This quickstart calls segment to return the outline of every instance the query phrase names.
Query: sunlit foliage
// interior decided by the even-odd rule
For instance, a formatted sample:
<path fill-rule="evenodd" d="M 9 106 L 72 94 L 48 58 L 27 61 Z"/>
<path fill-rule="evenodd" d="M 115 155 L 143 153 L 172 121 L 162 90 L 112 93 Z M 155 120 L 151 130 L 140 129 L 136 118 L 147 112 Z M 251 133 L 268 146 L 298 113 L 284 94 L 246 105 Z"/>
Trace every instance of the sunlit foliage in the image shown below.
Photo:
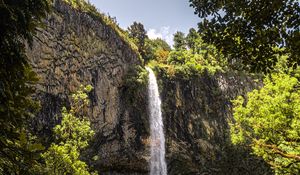
<path fill-rule="evenodd" d="M 254 90 L 247 95 L 247 98 L 240 97 L 234 100 L 234 116 L 235 122 L 233 122 L 231 129 L 232 142 L 235 144 L 243 144 L 252 148 L 254 153 L 255 154 L 263 158 L 274 169 L 275 173 L 279 175 L 284 174 L 288 175 L 300 173 L 300 97 L 299 80 L 300 76 L 299 67 L 296 70 L 288 72 L 280 70 L 279 72 L 273 73 L 265 77 L 264 81 L 264 86 L 258 90 Z"/>
<path fill-rule="evenodd" d="M 70 111 L 64 107 L 62 110 L 62 119 L 61 124 L 55 126 L 54 131 L 56 140 L 54 144 L 53 142 L 46 152 L 42 154 L 43 159 L 44 158 L 46 166 L 44 171 L 48 174 L 53 175 L 73 174 L 74 175 L 84 175 L 97 174 L 95 173 L 90 173 L 87 164 L 79 159 L 80 157 L 80 152 L 89 145 L 87 144 L 94 134 L 94 131 L 91 129 L 90 122 L 84 114 L 85 109 L 89 103 L 88 96 L 86 93 L 90 92 L 92 89 L 91 85 L 85 87 L 81 86 L 80 90 L 71 96 L 73 100 Z"/>

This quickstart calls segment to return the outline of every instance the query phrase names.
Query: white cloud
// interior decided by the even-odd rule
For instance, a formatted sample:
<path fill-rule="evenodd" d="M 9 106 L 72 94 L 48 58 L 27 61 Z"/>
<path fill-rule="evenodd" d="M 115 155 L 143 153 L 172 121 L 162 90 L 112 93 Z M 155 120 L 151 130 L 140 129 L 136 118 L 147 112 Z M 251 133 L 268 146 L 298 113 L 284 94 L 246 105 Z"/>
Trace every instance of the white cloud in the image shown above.
<path fill-rule="evenodd" d="M 155 39 L 160 38 L 164 40 L 171 46 L 173 45 L 173 35 L 175 32 L 175 31 L 173 32 L 171 31 L 169 26 L 165 26 L 161 27 L 161 28 L 157 30 L 158 29 L 152 29 L 152 28 L 147 31 L 147 34 L 150 39 Z"/>
<path fill-rule="evenodd" d="M 153 39 L 162 38 L 162 34 L 156 31 L 156 29 L 149 29 L 147 32 L 148 37 L 151 39 Z"/>

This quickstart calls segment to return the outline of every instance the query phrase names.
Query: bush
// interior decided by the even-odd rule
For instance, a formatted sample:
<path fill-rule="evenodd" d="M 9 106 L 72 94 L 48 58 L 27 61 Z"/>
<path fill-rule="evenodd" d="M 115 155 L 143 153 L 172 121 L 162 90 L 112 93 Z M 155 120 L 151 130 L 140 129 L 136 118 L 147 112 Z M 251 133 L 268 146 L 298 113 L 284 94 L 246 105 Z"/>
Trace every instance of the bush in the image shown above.
<path fill-rule="evenodd" d="M 90 173 L 87 164 L 79 159 L 80 155 L 80 151 L 87 147 L 89 140 L 94 136 L 94 131 L 91 129 L 90 122 L 84 115 L 84 108 L 89 104 L 87 92 L 91 91 L 92 87 L 88 86 L 85 87 L 81 86 L 80 90 L 71 96 L 73 100 L 71 108 L 69 111 L 64 107 L 62 110 L 62 119 L 61 124 L 55 126 L 54 130 L 56 142 L 51 145 L 46 152 L 42 154 L 43 159 L 44 158 L 46 166 L 44 171 L 48 174 L 52 175 L 61 175 L 66 174 L 83 175 L 98 174 L 96 173 Z"/>
<path fill-rule="evenodd" d="M 261 89 L 253 91 L 247 94 L 247 99 L 240 97 L 234 101 L 234 115 L 235 123 L 231 124 L 231 132 L 232 142 L 235 144 L 243 144 L 252 148 L 253 153 L 261 157 L 272 166 L 276 174 L 300 174 L 300 92 L 299 73 L 298 75 L 299 69 L 290 73 L 281 72 L 273 73 L 264 79 L 264 85 Z"/>

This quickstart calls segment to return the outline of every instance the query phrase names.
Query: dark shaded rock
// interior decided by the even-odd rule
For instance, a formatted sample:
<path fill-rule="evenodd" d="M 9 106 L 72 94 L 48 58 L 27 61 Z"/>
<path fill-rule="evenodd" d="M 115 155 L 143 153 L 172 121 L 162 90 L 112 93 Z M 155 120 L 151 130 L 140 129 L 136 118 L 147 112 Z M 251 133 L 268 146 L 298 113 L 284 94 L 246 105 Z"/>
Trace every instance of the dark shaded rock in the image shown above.
<path fill-rule="evenodd" d="M 40 78 L 37 88 L 37 92 L 36 96 L 40 101 L 42 107 L 37 118 L 33 123 L 35 132 L 51 141 L 51 135 L 52 129 L 60 120 L 60 113 L 63 106 L 69 106 L 69 98 L 72 92 L 76 91 L 81 84 L 86 85 L 91 84 L 94 88 L 89 94 L 90 99 L 89 116 L 96 134 L 89 149 L 85 153 L 84 159 L 88 162 L 101 173 L 120 172 L 140 172 L 144 175 L 148 170 L 148 164 L 146 159 L 148 154 L 148 149 L 145 149 L 143 139 L 149 135 L 141 117 L 146 118 L 147 112 L 145 101 L 143 101 L 144 105 L 139 105 L 139 110 L 125 102 L 132 97 L 127 97 L 128 88 L 125 84 L 126 75 L 129 71 L 142 64 L 137 53 L 118 34 L 113 28 L 105 24 L 101 18 L 97 19 L 79 11 L 71 7 L 60 0 L 55 1 L 53 13 L 49 15 L 45 21 L 45 28 L 38 29 L 37 36 L 34 41 L 33 46 L 27 53 L 31 61 L 32 66 Z M 140 99 L 143 99 L 147 94 L 144 93 Z M 139 114 L 138 111 L 143 111 L 143 114 Z M 95 156 L 100 158 L 94 160 Z"/>
<path fill-rule="evenodd" d="M 196 76 L 191 76 L 189 80 L 179 77 L 167 78 L 163 72 L 160 72 L 159 76 L 161 80 L 164 123 L 165 123 L 165 132 L 167 136 L 166 142 L 167 148 L 167 157 L 169 174 L 188 174 L 231 175 L 238 175 L 243 174 L 256 175 L 271 174 L 270 170 L 262 160 L 249 154 L 249 151 L 232 145 L 230 141 L 228 121 L 232 121 L 232 107 L 231 100 L 235 99 L 238 95 L 243 95 L 254 88 L 260 86 L 249 76 L 234 73 L 218 74 L 213 76 L 206 73 Z"/>

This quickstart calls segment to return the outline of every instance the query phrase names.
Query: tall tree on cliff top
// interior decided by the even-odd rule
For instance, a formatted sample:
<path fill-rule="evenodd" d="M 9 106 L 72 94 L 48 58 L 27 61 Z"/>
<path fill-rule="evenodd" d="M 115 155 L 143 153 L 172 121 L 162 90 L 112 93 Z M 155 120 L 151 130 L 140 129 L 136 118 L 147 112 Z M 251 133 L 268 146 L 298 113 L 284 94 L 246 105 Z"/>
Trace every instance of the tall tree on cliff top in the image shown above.
<path fill-rule="evenodd" d="M 33 174 L 29 172 L 35 161 L 33 152 L 40 149 L 40 145 L 29 145 L 28 134 L 26 127 L 28 121 L 32 116 L 32 112 L 36 108 L 36 104 L 30 97 L 33 91 L 32 85 L 36 80 L 35 73 L 32 71 L 25 53 L 25 42 L 27 41 L 29 45 L 31 45 L 36 28 L 49 10 L 50 6 L 48 0 L 0 0 L 0 63 L 1 67 L 0 72 L 0 174 Z"/>
<path fill-rule="evenodd" d="M 198 50 L 198 48 L 202 40 L 199 33 L 193 28 L 192 27 L 189 31 L 189 32 L 186 38 L 186 41 L 188 48 L 192 50 L 194 54 L 197 51 L 195 50 Z"/>
<path fill-rule="evenodd" d="M 139 52 L 141 55 L 143 59 L 147 60 L 146 56 L 147 54 L 147 49 L 145 43 L 146 39 L 148 39 L 147 33 L 142 23 L 134 22 L 131 26 L 130 25 L 128 29 L 129 35 L 129 37 L 133 39 L 135 44 L 137 45 Z"/>
<path fill-rule="evenodd" d="M 199 31 L 203 36 L 204 41 L 214 45 L 226 56 L 234 63 L 239 62 L 241 68 L 255 72 L 262 71 L 266 72 L 273 68 L 277 61 L 276 54 L 290 53 L 289 64 L 300 63 L 300 4 L 299 0 L 274 0 L 270 1 L 252 0 L 230 0 L 226 1 L 220 0 L 190 0 L 191 6 L 195 8 L 195 13 L 204 20 L 199 23 Z"/>
<path fill-rule="evenodd" d="M 174 40 L 174 45 L 173 45 L 176 51 L 177 50 L 184 50 L 186 49 L 186 45 L 185 34 L 183 32 L 177 31 L 174 35 L 173 42 Z"/>

